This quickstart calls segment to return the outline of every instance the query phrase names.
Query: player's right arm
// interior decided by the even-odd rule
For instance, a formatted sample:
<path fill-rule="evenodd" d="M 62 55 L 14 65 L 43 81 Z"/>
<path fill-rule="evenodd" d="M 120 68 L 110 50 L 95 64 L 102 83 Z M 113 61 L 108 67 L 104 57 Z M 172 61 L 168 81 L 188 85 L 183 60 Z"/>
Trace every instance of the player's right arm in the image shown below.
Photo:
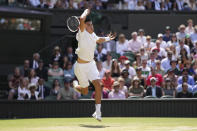
<path fill-rule="evenodd" d="M 90 9 L 86 9 L 82 14 L 80 17 L 80 23 L 79 27 L 81 32 L 83 32 L 85 28 L 85 22 L 86 18 L 90 13 Z"/>

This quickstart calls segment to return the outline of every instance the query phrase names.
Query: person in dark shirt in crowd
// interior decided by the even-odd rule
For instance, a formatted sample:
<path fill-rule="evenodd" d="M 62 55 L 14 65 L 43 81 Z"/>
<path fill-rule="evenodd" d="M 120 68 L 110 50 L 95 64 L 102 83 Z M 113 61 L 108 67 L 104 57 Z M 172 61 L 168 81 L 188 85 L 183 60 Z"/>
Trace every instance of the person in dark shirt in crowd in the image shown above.
<path fill-rule="evenodd" d="M 44 66 L 43 60 L 40 59 L 38 62 L 38 68 L 35 70 L 38 77 L 40 78 L 44 78 L 44 80 L 47 80 L 48 76 L 47 72 L 48 74 L 48 71 Z"/>
<path fill-rule="evenodd" d="M 49 88 L 44 85 L 44 79 L 43 78 L 39 78 L 38 83 L 37 87 L 38 86 L 37 90 L 39 94 L 38 95 L 39 99 L 44 100 L 42 99 L 46 99 L 44 98 L 48 96 L 50 92 Z"/>
<path fill-rule="evenodd" d="M 58 61 L 59 64 L 61 64 L 62 57 L 61 50 L 59 46 L 58 46 L 54 47 L 54 48 L 52 56 L 52 62 L 51 63 L 55 62 L 53 61 Z"/>
<path fill-rule="evenodd" d="M 151 84 L 147 89 L 146 94 L 146 96 L 158 97 L 159 99 L 162 95 L 162 89 L 158 86 L 156 85 L 157 79 L 154 77 L 153 76 L 150 80 Z"/>
<path fill-rule="evenodd" d="M 29 60 L 24 60 L 24 65 L 21 67 L 20 68 L 21 75 L 25 77 L 28 77 L 30 70 L 30 64 Z"/>
<path fill-rule="evenodd" d="M 188 85 L 185 81 L 182 85 L 182 91 L 178 93 L 177 94 L 176 98 L 192 98 L 193 96 L 193 94 L 189 92 L 188 91 Z"/>
<path fill-rule="evenodd" d="M 74 64 L 77 58 L 76 54 L 74 53 L 73 52 L 73 48 L 69 46 L 66 51 L 65 57 L 66 55 L 68 57 L 68 61 L 69 61 L 73 64 Z"/>
<path fill-rule="evenodd" d="M 163 40 L 166 42 L 170 41 L 172 37 L 170 26 L 166 26 L 165 29 L 165 33 L 163 37 Z"/>

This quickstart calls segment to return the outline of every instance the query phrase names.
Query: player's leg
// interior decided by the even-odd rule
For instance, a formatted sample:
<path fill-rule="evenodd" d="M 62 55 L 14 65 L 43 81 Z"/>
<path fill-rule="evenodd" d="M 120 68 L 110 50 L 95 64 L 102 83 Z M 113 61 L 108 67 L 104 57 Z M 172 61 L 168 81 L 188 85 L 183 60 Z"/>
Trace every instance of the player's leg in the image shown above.
<path fill-rule="evenodd" d="M 74 82 L 73 80 L 73 86 L 76 91 L 82 93 L 80 94 L 87 95 L 88 93 L 88 87 L 83 87 L 77 83 L 79 82 L 75 80 Z"/>

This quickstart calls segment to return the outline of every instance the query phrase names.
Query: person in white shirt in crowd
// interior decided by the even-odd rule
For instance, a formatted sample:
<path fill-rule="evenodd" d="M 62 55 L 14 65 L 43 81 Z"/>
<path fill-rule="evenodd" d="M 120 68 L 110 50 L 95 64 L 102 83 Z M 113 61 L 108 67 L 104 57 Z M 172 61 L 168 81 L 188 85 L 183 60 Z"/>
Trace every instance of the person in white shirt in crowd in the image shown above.
<path fill-rule="evenodd" d="M 124 62 L 129 59 L 125 56 L 120 56 L 119 61 L 119 66 L 122 71 L 125 66 Z"/>
<path fill-rule="evenodd" d="M 148 35 L 146 38 L 146 42 L 144 43 L 144 47 L 147 52 L 150 52 L 151 51 L 151 47 L 152 49 L 155 45 L 155 43 L 151 41 L 151 36 Z"/>
<path fill-rule="evenodd" d="M 186 35 L 185 31 L 185 27 L 186 28 L 184 24 L 181 24 L 178 29 L 179 29 L 179 33 L 178 31 L 176 34 L 178 40 L 183 39 L 184 39 Z"/>
<path fill-rule="evenodd" d="M 195 33 L 192 33 L 190 37 L 192 42 L 195 43 L 197 40 L 197 25 L 195 25 L 194 32 Z"/>
<path fill-rule="evenodd" d="M 145 49 L 142 47 L 140 50 L 140 52 L 141 60 L 146 59 L 148 59 L 148 55 Z"/>
<path fill-rule="evenodd" d="M 100 45 L 97 45 L 97 50 L 95 50 L 95 57 L 97 60 L 98 61 L 104 61 L 106 56 L 107 52 L 105 48 L 104 49 L 102 44 L 98 44 Z"/>
<path fill-rule="evenodd" d="M 40 59 L 40 54 L 38 53 L 34 53 L 33 55 L 33 59 L 30 63 L 30 67 L 34 69 L 37 69 L 39 65 L 38 63 Z"/>
<path fill-rule="evenodd" d="M 98 71 L 99 71 L 99 75 L 101 79 L 103 78 L 106 70 L 107 69 L 103 68 L 102 63 L 101 61 L 97 61 L 96 63 Z"/>
<path fill-rule="evenodd" d="M 193 21 L 194 20 L 190 19 L 187 21 L 188 25 L 185 30 L 185 33 L 190 35 L 194 33 Z"/>
<path fill-rule="evenodd" d="M 167 44 L 163 39 L 163 34 L 159 33 L 158 35 L 158 39 L 160 42 L 160 47 L 164 49 L 165 49 L 169 46 Z"/>
<path fill-rule="evenodd" d="M 110 70 L 111 69 L 112 61 L 112 57 L 110 52 L 108 52 L 106 58 L 106 62 L 105 60 L 102 64 L 103 68 L 107 69 L 105 70 Z"/>
<path fill-rule="evenodd" d="M 170 46 L 172 45 L 176 46 L 175 47 L 179 45 L 176 35 L 177 34 L 172 34 L 171 40 L 166 43 Z"/>
<path fill-rule="evenodd" d="M 157 74 L 161 74 L 163 77 L 165 75 L 165 71 L 164 70 L 161 66 L 161 61 L 160 60 L 156 60 L 156 69 L 155 70 Z"/>
<path fill-rule="evenodd" d="M 120 34 L 118 38 L 118 41 L 116 43 L 116 53 L 121 54 L 119 55 L 123 55 L 125 51 L 129 50 L 127 49 L 128 45 L 128 40 L 126 39 L 124 34 Z"/>
<path fill-rule="evenodd" d="M 137 0 L 124 0 L 125 5 L 127 6 L 128 10 L 135 10 L 135 8 L 137 4 Z"/>
<path fill-rule="evenodd" d="M 172 56 L 173 54 L 170 50 L 167 54 L 167 57 L 162 60 L 161 62 L 161 66 L 165 71 L 166 72 L 171 68 L 170 61 L 172 60 Z"/>
<path fill-rule="evenodd" d="M 144 29 L 139 29 L 138 32 L 137 40 L 140 41 L 143 45 L 143 47 L 146 42 L 146 36 L 144 36 L 144 32 L 145 34 Z"/>
<path fill-rule="evenodd" d="M 29 76 L 28 75 L 30 85 L 31 83 L 36 84 L 37 84 L 37 83 L 39 79 L 39 78 L 36 74 L 35 70 L 34 69 L 30 69 Z"/>
<path fill-rule="evenodd" d="M 161 9 L 161 0 L 154 0 L 153 3 L 153 8 L 158 11 L 162 10 Z"/>
<path fill-rule="evenodd" d="M 144 5 L 143 0 L 138 0 L 137 4 L 135 8 L 135 10 L 145 10 L 145 9 Z"/>
<path fill-rule="evenodd" d="M 28 78 L 22 78 L 20 84 L 18 88 L 18 96 L 17 100 L 24 100 L 25 99 L 25 95 L 27 94 L 29 90 L 28 89 L 28 85 L 29 81 Z"/>
<path fill-rule="evenodd" d="M 142 77 L 147 78 L 149 75 L 151 70 L 150 69 L 147 65 L 147 59 L 143 59 L 145 60 L 142 60 Z"/>
<path fill-rule="evenodd" d="M 28 85 L 28 89 L 29 89 L 28 93 L 25 95 L 25 99 L 28 100 L 39 100 L 39 96 L 38 98 L 39 92 L 36 91 L 37 87 L 36 84 L 32 83 Z"/>
<path fill-rule="evenodd" d="M 113 90 L 109 93 L 108 98 L 111 99 L 126 99 L 125 94 L 124 92 L 120 91 L 120 83 L 117 81 L 116 80 L 113 84 Z"/>
<path fill-rule="evenodd" d="M 156 63 L 155 54 L 156 53 L 152 52 L 150 54 L 150 58 L 147 62 L 147 64 L 150 68 L 151 67 L 155 68 L 156 67 Z"/>
<path fill-rule="evenodd" d="M 126 60 L 124 64 L 125 64 L 125 68 L 122 68 L 124 69 L 122 70 L 127 69 L 129 73 L 129 78 L 133 79 L 132 78 L 136 75 L 136 72 L 134 68 L 130 66 L 130 61 L 128 60 Z"/>
<path fill-rule="evenodd" d="M 187 56 L 190 57 L 190 51 L 189 46 L 185 45 L 184 43 L 184 39 L 180 39 L 182 40 L 179 40 L 179 46 L 176 47 L 176 56 L 180 56 L 180 52 L 182 48 L 186 48 L 185 49 L 187 52 Z"/>
<path fill-rule="evenodd" d="M 131 34 L 132 38 L 133 39 L 129 40 L 128 45 L 128 51 L 130 51 L 134 53 L 136 53 L 140 51 L 141 47 L 143 47 L 142 43 L 138 40 L 137 39 L 137 32 L 134 32 Z"/>
<path fill-rule="evenodd" d="M 179 12 L 180 11 L 184 9 L 184 0 L 176 0 L 176 4 L 178 8 Z"/>
<path fill-rule="evenodd" d="M 36 6 L 40 5 L 40 0 L 29 0 L 30 5 L 34 7 L 38 7 Z"/>
<path fill-rule="evenodd" d="M 158 51 L 158 56 L 162 58 L 166 57 L 166 52 L 164 48 L 160 47 L 161 42 L 159 41 L 161 40 L 156 40 L 156 46 L 151 49 L 153 51 L 155 49 L 159 50 Z"/>
<path fill-rule="evenodd" d="M 128 98 L 128 89 L 126 85 L 125 87 L 125 81 L 121 76 L 120 78 L 119 76 L 118 81 L 120 85 L 120 86 L 119 90 L 125 93 L 125 97 Z"/>

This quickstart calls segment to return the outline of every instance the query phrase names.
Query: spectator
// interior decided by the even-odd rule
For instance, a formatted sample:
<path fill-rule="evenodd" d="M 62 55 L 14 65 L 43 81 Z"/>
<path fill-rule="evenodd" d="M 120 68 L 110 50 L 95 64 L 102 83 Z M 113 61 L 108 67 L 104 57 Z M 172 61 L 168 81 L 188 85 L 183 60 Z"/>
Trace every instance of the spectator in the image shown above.
<path fill-rule="evenodd" d="M 166 78 L 165 80 L 165 84 L 162 92 L 164 93 L 162 93 L 164 97 L 165 96 L 170 96 L 175 97 L 175 90 L 171 82 L 171 79 L 170 78 Z"/>
<path fill-rule="evenodd" d="M 122 71 L 125 66 L 124 62 L 129 59 L 125 56 L 120 56 L 119 61 L 119 66 Z"/>
<path fill-rule="evenodd" d="M 56 3 L 55 3 L 53 8 L 65 9 L 67 4 L 65 0 L 64 1 L 60 0 L 57 0 Z"/>
<path fill-rule="evenodd" d="M 25 77 L 29 77 L 28 76 L 30 69 L 30 64 L 29 60 L 24 60 L 24 65 L 21 67 L 20 68 L 21 75 Z"/>
<path fill-rule="evenodd" d="M 107 52 L 105 49 L 106 48 L 103 48 L 102 44 L 100 44 L 97 46 L 97 50 L 95 52 L 95 57 L 97 61 L 105 61 L 106 60 L 106 56 Z"/>
<path fill-rule="evenodd" d="M 171 36 L 170 42 L 169 40 L 167 43 L 169 46 L 174 45 L 176 48 L 179 44 L 177 40 L 176 34 L 172 34 L 172 38 Z"/>
<path fill-rule="evenodd" d="M 157 78 L 156 77 L 152 77 L 150 80 L 150 84 L 151 83 L 149 87 L 148 87 L 146 92 L 146 96 L 151 96 L 160 98 L 162 95 L 162 91 L 160 87 L 156 85 Z"/>
<path fill-rule="evenodd" d="M 145 50 L 144 47 L 140 49 L 140 52 L 141 60 L 147 60 L 148 59 L 148 55 Z M 140 65 L 141 62 L 138 61 L 138 65 Z"/>
<path fill-rule="evenodd" d="M 106 57 L 106 61 L 104 61 L 102 65 L 103 67 L 104 68 L 108 70 L 110 70 L 112 65 L 112 57 L 110 52 L 108 52 Z"/>
<path fill-rule="evenodd" d="M 36 91 L 39 93 L 38 96 L 39 100 L 44 100 L 48 95 L 49 97 L 50 90 L 49 92 L 49 88 L 44 85 L 44 79 L 43 78 L 39 78 L 37 86 L 38 87 Z"/>
<path fill-rule="evenodd" d="M 129 51 L 130 51 L 136 54 L 136 53 L 140 51 L 140 50 L 143 45 L 138 39 L 137 41 L 137 32 L 134 32 L 131 34 L 132 38 L 133 39 L 129 40 L 128 45 L 128 47 L 127 47 Z"/>
<path fill-rule="evenodd" d="M 47 80 L 48 75 L 47 74 L 48 71 L 44 66 L 43 60 L 40 59 L 38 62 L 38 67 L 35 71 L 36 73 L 39 78 L 44 78 L 42 79 Z"/>
<path fill-rule="evenodd" d="M 25 99 L 25 95 L 27 94 L 29 90 L 28 89 L 28 84 L 29 82 L 27 78 L 22 78 L 20 84 L 20 86 L 18 88 L 18 94 L 17 92 L 18 96 L 17 100 L 24 100 Z"/>
<path fill-rule="evenodd" d="M 112 86 L 114 82 L 114 80 L 111 76 L 111 72 L 108 70 L 106 70 L 105 75 L 102 80 L 102 82 L 105 90 L 106 88 L 107 91 L 111 91 L 112 90 Z"/>
<path fill-rule="evenodd" d="M 37 69 L 38 67 L 38 63 L 40 59 L 40 57 L 39 53 L 34 53 L 33 55 L 33 59 L 30 63 L 30 68 Z"/>
<path fill-rule="evenodd" d="M 183 39 L 184 39 L 186 34 L 185 31 L 185 25 L 181 24 L 179 27 L 179 32 L 176 33 L 177 38 L 178 40 Z"/>
<path fill-rule="evenodd" d="M 190 35 L 194 33 L 193 20 L 192 19 L 188 19 L 187 24 L 188 22 L 188 25 L 185 30 L 185 33 Z"/>
<path fill-rule="evenodd" d="M 40 94 L 36 91 L 37 87 L 36 84 L 32 83 L 28 85 L 29 90 L 27 94 L 25 95 L 25 99 L 28 100 L 38 100 L 38 94 Z"/>
<path fill-rule="evenodd" d="M 36 6 L 39 8 L 49 8 L 48 2 L 43 1 L 45 0 L 40 0 L 40 4 Z"/>
<path fill-rule="evenodd" d="M 143 53 L 143 51 L 141 51 L 142 54 L 138 53 L 135 55 L 135 61 L 136 63 L 135 63 L 135 66 L 133 66 L 135 68 L 138 67 L 142 65 L 142 61 L 143 59 L 146 59 L 147 55 L 145 53 Z M 144 55 L 143 55 L 144 54 Z"/>
<path fill-rule="evenodd" d="M 102 67 L 102 62 L 101 61 L 97 61 L 96 66 L 97 64 L 97 70 L 98 68 L 100 78 L 102 79 L 104 77 L 105 71 L 106 69 Z"/>
<path fill-rule="evenodd" d="M 115 40 L 111 40 L 111 41 L 104 42 L 103 45 L 103 49 L 104 47 L 106 51 L 109 52 L 116 52 L 116 41 Z"/>
<path fill-rule="evenodd" d="M 188 34 L 186 34 L 185 41 L 185 45 L 187 45 L 191 50 L 194 46 L 194 45 L 191 40 L 190 37 L 190 35 Z"/>
<path fill-rule="evenodd" d="M 62 59 L 61 50 L 59 46 L 55 46 L 53 51 L 52 58 L 52 62 L 55 61 L 56 61 L 60 64 Z"/>
<path fill-rule="evenodd" d="M 55 77 L 62 77 L 64 73 L 63 74 L 63 70 L 59 67 L 59 65 L 57 61 L 54 61 L 53 64 L 52 69 L 51 67 L 48 71 L 48 76 Z"/>
<path fill-rule="evenodd" d="M 121 76 L 120 78 L 119 76 L 118 81 L 120 85 L 120 86 L 119 90 L 125 93 L 125 97 L 128 98 L 128 90 L 126 86 L 125 85 L 125 81 Z"/>
<path fill-rule="evenodd" d="M 28 77 L 29 79 L 29 83 L 31 84 L 32 83 L 36 85 L 39 79 L 39 78 L 36 74 L 36 73 L 34 69 L 30 69 L 30 72 Z"/>
<path fill-rule="evenodd" d="M 60 83 L 58 79 L 54 79 L 51 91 L 50 92 L 50 96 L 57 96 L 57 94 L 58 94 L 61 87 Z"/>
<path fill-rule="evenodd" d="M 113 90 L 109 93 L 108 97 L 109 95 L 109 99 L 125 99 L 126 97 L 125 98 L 125 93 L 121 91 L 120 90 L 120 85 L 118 81 L 115 81 L 113 84 Z"/>
<path fill-rule="evenodd" d="M 38 7 L 40 4 L 40 0 L 29 0 L 30 5 L 34 7 Z"/>
<path fill-rule="evenodd" d="M 160 47 L 164 49 L 165 49 L 170 46 L 168 45 L 167 44 L 163 39 L 163 34 L 159 33 L 158 35 L 158 39 L 160 42 Z"/>
<path fill-rule="evenodd" d="M 125 51 L 129 50 L 127 48 L 128 44 L 128 40 L 126 39 L 124 34 L 120 34 L 118 38 L 118 41 L 116 43 L 116 53 L 121 54 L 119 55 L 123 55 Z"/>
<path fill-rule="evenodd" d="M 172 69 L 175 75 L 179 75 L 180 73 L 177 67 L 177 60 L 176 59 L 172 59 L 170 62 L 171 67 L 171 71 Z"/>
<path fill-rule="evenodd" d="M 185 56 L 190 57 L 190 51 L 189 46 L 185 45 L 184 43 L 184 39 L 180 39 L 182 40 L 179 40 L 179 46 L 176 47 L 176 52 L 178 57 L 179 56 L 181 55 L 181 50 L 185 49 L 187 54 L 187 55 Z"/>
<path fill-rule="evenodd" d="M 152 52 L 150 54 L 150 58 L 147 62 L 147 64 L 150 68 L 151 67 L 155 68 L 156 67 L 156 63 L 155 54 L 156 53 Z"/>
<path fill-rule="evenodd" d="M 179 83 L 176 89 L 177 92 L 181 92 L 183 88 L 182 87 L 183 82 L 184 83 L 188 83 L 188 77 L 187 76 L 183 76 L 183 78 L 182 83 Z M 188 92 L 192 92 L 192 87 L 193 89 L 192 85 L 188 84 Z"/>
<path fill-rule="evenodd" d="M 171 84 L 173 87 L 174 88 L 178 87 L 177 86 L 177 84 L 178 76 L 176 75 L 175 74 L 173 69 L 169 69 L 167 72 L 166 76 L 165 74 L 163 78 L 166 80 L 168 78 L 172 79 L 171 80 Z"/>
<path fill-rule="evenodd" d="M 144 29 L 139 29 L 138 32 L 137 40 L 144 45 L 146 42 L 146 36 L 144 36 L 144 32 L 145 34 Z"/>
<path fill-rule="evenodd" d="M 60 99 L 64 100 L 68 100 L 77 99 L 76 94 L 74 90 L 71 86 L 71 79 L 65 79 L 64 82 L 64 88 L 60 88 L 60 89 L 57 96 L 57 100 L 62 100 Z"/>
<path fill-rule="evenodd" d="M 161 10 L 161 1 L 157 0 L 155 0 L 152 2 L 154 10 L 158 10 L 157 11 Z"/>
<path fill-rule="evenodd" d="M 69 48 L 68 46 L 66 52 L 65 56 L 67 56 L 68 60 L 69 61 L 73 64 L 74 64 L 77 58 L 75 57 L 77 57 L 76 54 L 73 53 L 73 48 L 69 46 Z"/>
<path fill-rule="evenodd" d="M 173 59 L 177 59 L 179 57 L 175 55 L 177 55 L 176 52 L 176 47 L 174 45 L 170 45 L 169 50 L 167 50 L 172 52 L 172 57 Z"/>
<path fill-rule="evenodd" d="M 146 38 L 146 42 L 144 43 L 144 47 L 148 53 L 149 52 L 151 51 L 151 48 L 155 47 L 155 42 L 154 44 L 151 40 L 151 36 L 148 35 Z"/>
<path fill-rule="evenodd" d="M 136 69 L 136 73 L 137 75 L 136 76 L 140 79 L 140 83 L 145 89 L 146 87 L 146 77 L 145 79 L 142 75 L 142 67 L 137 67 Z"/>
<path fill-rule="evenodd" d="M 156 85 L 158 86 L 162 86 L 163 84 L 163 78 L 161 74 L 158 74 L 156 73 L 154 68 L 152 66 L 151 69 L 151 75 L 149 75 L 146 82 L 148 87 L 149 86 L 151 85 L 151 79 L 153 76 L 156 80 Z"/>
<path fill-rule="evenodd" d="M 121 75 L 122 77 L 125 81 L 125 85 L 128 87 L 130 87 L 131 83 L 131 79 L 129 77 L 129 73 L 127 69 L 123 69 L 125 70 L 122 70 Z"/>
<path fill-rule="evenodd" d="M 10 100 L 14 99 L 15 96 L 17 96 L 17 91 L 21 81 L 22 77 L 20 73 L 20 70 L 17 66 L 14 70 L 14 74 L 10 76 L 8 76 L 8 83 L 9 89 L 8 100 Z"/>
<path fill-rule="evenodd" d="M 182 89 L 184 89 L 180 92 L 178 93 L 177 94 L 176 98 L 192 98 L 193 96 L 191 92 L 188 92 L 188 84 L 186 82 L 182 84 Z"/>
<path fill-rule="evenodd" d="M 66 67 L 69 61 L 67 56 L 64 56 L 60 65 L 60 66 L 62 69 L 66 69 Z"/>
<path fill-rule="evenodd" d="M 150 73 L 150 69 L 147 65 L 147 60 L 145 59 L 146 60 L 142 60 L 142 77 L 147 78 L 148 77 Z"/>
<path fill-rule="evenodd" d="M 167 58 L 166 58 L 161 61 L 161 66 L 165 71 L 166 73 L 171 67 L 170 62 L 172 59 L 172 53 L 170 50 L 167 54 Z"/>
<path fill-rule="evenodd" d="M 165 75 L 165 71 L 164 70 L 161 66 L 161 62 L 162 61 L 158 60 L 156 62 L 156 72 L 157 74 L 161 74 L 163 77 Z"/>
<path fill-rule="evenodd" d="M 71 62 L 69 61 L 67 64 L 65 69 L 64 70 L 64 77 L 69 76 L 73 79 L 75 78 L 74 70 Z"/>
<path fill-rule="evenodd" d="M 142 0 L 138 0 L 137 4 L 135 8 L 135 10 L 145 10 L 145 8 Z"/>
<path fill-rule="evenodd" d="M 120 68 L 117 60 L 115 59 L 112 60 L 111 72 L 111 76 L 114 77 L 119 77 L 120 75 Z"/>
<path fill-rule="evenodd" d="M 194 32 L 195 33 L 192 33 L 190 37 L 192 42 L 195 43 L 197 42 L 197 25 L 195 25 Z"/>
<path fill-rule="evenodd" d="M 163 40 L 166 42 L 170 41 L 172 38 L 172 36 L 170 26 L 166 26 L 165 29 L 165 34 L 163 36 Z M 167 44 L 168 46 L 168 43 Z"/>
<path fill-rule="evenodd" d="M 154 53 L 158 53 L 158 56 L 161 58 L 165 58 L 166 56 L 166 52 L 161 46 L 160 48 L 161 41 L 157 40 L 156 41 L 156 47 L 154 47 L 153 46 L 152 51 L 158 51 Z"/>
<path fill-rule="evenodd" d="M 182 0 L 176 0 L 176 3 L 179 11 L 184 10 L 184 1 Z"/>
<path fill-rule="evenodd" d="M 129 78 L 133 79 L 132 78 L 136 75 L 136 72 L 134 68 L 130 66 L 130 61 L 128 60 L 126 60 L 124 64 L 125 64 L 125 68 L 122 68 L 124 69 L 122 70 L 127 69 L 129 73 Z"/>
<path fill-rule="evenodd" d="M 187 77 L 187 81 L 188 79 L 187 83 L 193 87 L 195 85 L 194 78 L 188 74 L 188 69 L 186 68 L 184 68 L 182 72 L 182 74 L 183 75 L 179 76 L 178 80 L 178 84 L 182 84 L 183 82 L 183 78 L 184 76 Z"/>
<path fill-rule="evenodd" d="M 144 88 L 143 87 L 140 83 L 140 79 L 138 77 L 134 77 L 134 79 L 133 79 L 131 87 L 129 89 L 129 96 L 138 96 L 143 97 L 144 92 Z"/>

